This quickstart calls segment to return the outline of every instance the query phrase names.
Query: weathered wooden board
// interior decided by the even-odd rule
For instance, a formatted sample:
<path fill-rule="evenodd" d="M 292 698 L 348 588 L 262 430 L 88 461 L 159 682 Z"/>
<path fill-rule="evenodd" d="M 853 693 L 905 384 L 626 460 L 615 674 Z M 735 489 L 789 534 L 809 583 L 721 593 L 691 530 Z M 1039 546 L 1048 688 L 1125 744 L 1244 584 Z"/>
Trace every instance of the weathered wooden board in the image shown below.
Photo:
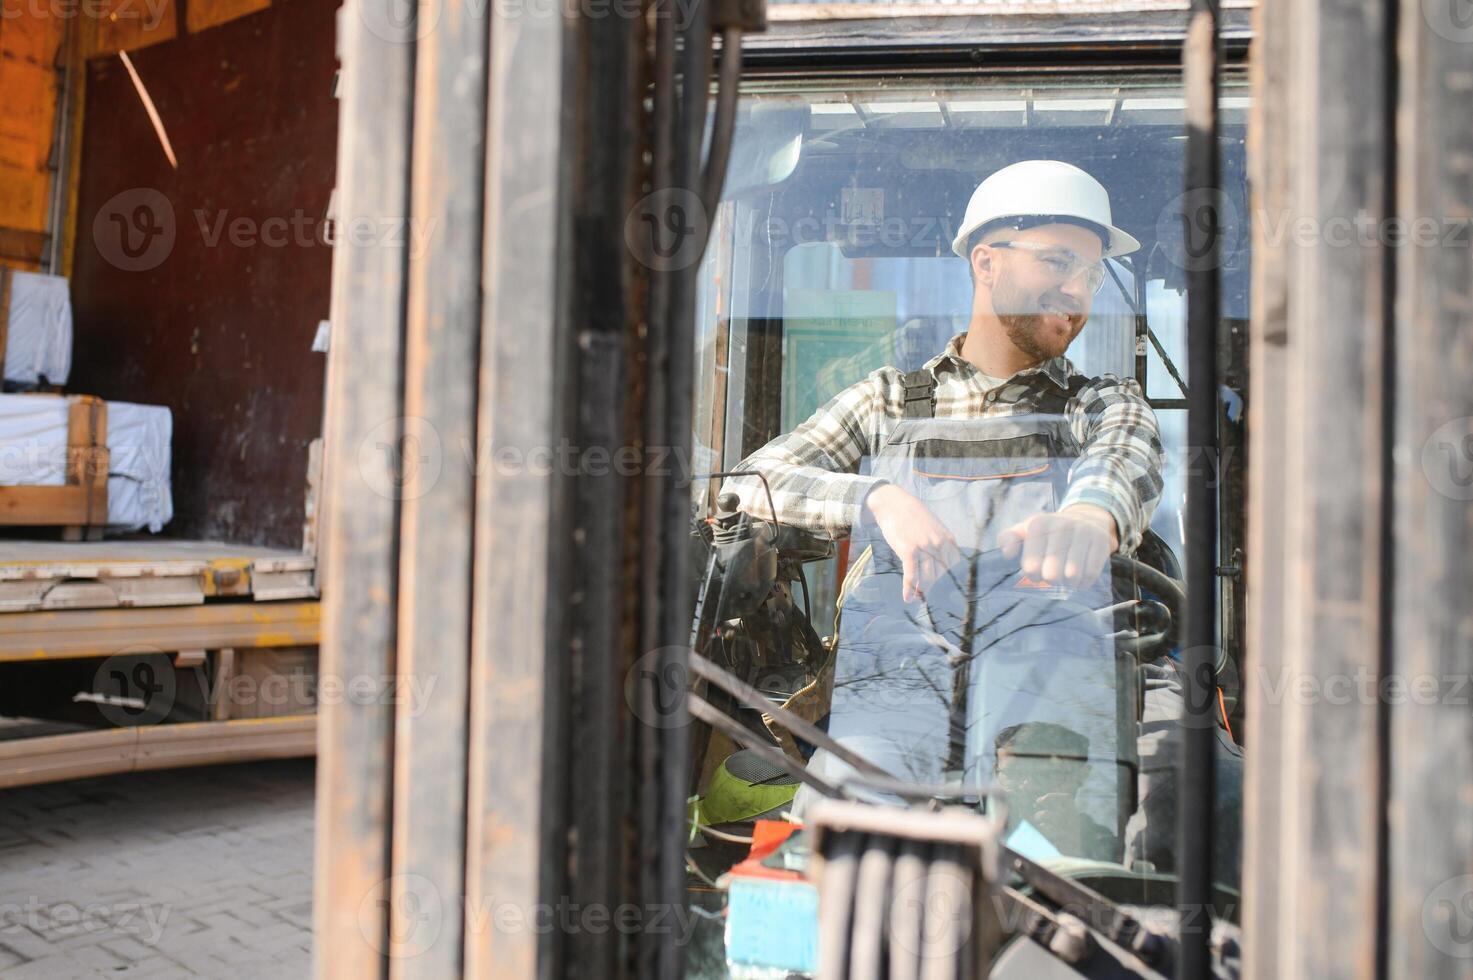
<path fill-rule="evenodd" d="M 151 648 L 163 651 L 315 645 L 319 642 L 320 614 L 318 602 L 286 602 L 262 605 L 220 604 L 150 608 L 9 613 L 0 618 L 0 662 L 109 657 L 127 647 Z"/>
<path fill-rule="evenodd" d="M 39 271 L 46 248 L 47 236 L 44 232 L 0 228 L 0 261 L 15 268 L 28 271 Z"/>
<path fill-rule="evenodd" d="M 185 12 L 186 28 L 188 32 L 195 33 L 268 8 L 271 0 L 191 0 L 186 5 Z"/>
<path fill-rule="evenodd" d="M 413 918 L 433 894 L 455 908 L 464 892 L 470 655 L 476 478 L 481 468 L 472 464 L 484 435 L 477 428 L 479 362 L 482 336 L 482 206 L 485 178 L 488 7 L 468 0 L 450 0 L 438 6 L 439 23 L 416 44 L 411 214 L 435 230 L 424 248 L 409 255 L 404 415 L 415 422 L 415 437 L 433 438 L 436 452 L 425 445 L 421 452 L 433 458 L 406 468 L 402 503 L 398 667 L 402 675 L 436 679 L 432 698 L 416 712 L 408 700 L 400 700 L 395 723 L 393 859 L 394 889 L 389 909 L 390 977 L 408 979 L 460 976 L 464 957 L 464 917 L 444 915 L 436 941 L 427 945 Z M 525 761 L 526 744 L 501 742 L 497 751 Z"/>
<path fill-rule="evenodd" d="M 481 466 L 476 486 L 474 618 L 471 651 L 470 777 L 465 877 L 468 908 L 507 902 L 529 910 L 549 897 L 542 893 L 555 833 L 543 810 L 551 794 L 545 778 L 556 764 L 547 706 L 557 695 L 546 687 L 556 608 L 571 600 L 556 594 L 549 561 L 557 476 L 527 466 L 503 473 L 495 466 Z M 560 207 L 568 158 L 562 140 L 565 105 L 558 66 L 564 62 L 564 25 L 559 17 L 517 18 L 492 5 L 483 266 L 479 271 L 487 299 L 482 315 L 478 446 L 531 448 L 552 445 L 560 407 L 554 365 L 561 352 L 558 247 L 564 236 Z M 549 944 L 529 929 L 514 933 L 479 927 L 465 937 L 465 976 L 508 978 L 551 974 L 543 953 Z"/>
<path fill-rule="evenodd" d="M 1257 678 L 1273 675 L 1284 659 L 1285 608 L 1282 600 L 1288 560 L 1285 544 L 1287 447 L 1280 437 L 1289 402 L 1287 334 L 1289 248 L 1268 238 L 1266 221 L 1255 221 L 1252 226 L 1253 272 L 1250 345 L 1249 486 L 1250 516 L 1246 552 L 1248 591 L 1246 654 L 1243 686 L 1249 739 L 1244 805 L 1244 955 L 1255 976 L 1275 977 L 1290 948 L 1281 948 L 1280 860 L 1285 837 L 1281 809 L 1289 800 L 1282 791 L 1284 754 L 1272 748 L 1283 744 L 1286 734 L 1282 705 L 1271 703 Z M 1255 47 L 1250 66 L 1254 96 L 1248 136 L 1251 203 L 1254 213 L 1278 214 L 1288 207 L 1289 147 L 1293 125 L 1285 106 L 1292 40 L 1289 4 L 1260 4 L 1255 11 Z"/>
<path fill-rule="evenodd" d="M 1387 307 L 1386 247 L 1373 237 L 1332 248 L 1333 223 L 1359 214 L 1378 227 L 1387 216 L 1385 157 L 1390 137 L 1385 125 L 1390 65 L 1386 10 L 1379 6 L 1299 0 L 1268 19 L 1286 33 L 1263 51 L 1274 62 L 1259 69 L 1262 135 L 1279 138 L 1290 163 L 1280 212 L 1257 216 L 1271 228 L 1298 220 L 1311 234 L 1254 257 L 1257 266 L 1282 261 L 1287 281 L 1287 314 L 1279 321 L 1282 289 L 1264 272 L 1255 336 L 1283 347 L 1281 368 L 1274 366 L 1253 378 L 1255 424 L 1275 434 L 1253 439 L 1253 466 L 1270 470 L 1255 477 L 1255 536 L 1280 532 L 1282 544 L 1257 557 L 1256 645 L 1248 683 L 1256 723 L 1277 737 L 1271 743 L 1250 732 L 1250 792 L 1263 828 L 1250 823 L 1252 862 L 1249 877 L 1273 905 L 1252 920 L 1278 934 L 1254 940 L 1254 975 L 1294 977 L 1373 976 L 1378 956 L 1379 875 L 1375 857 L 1382 809 L 1380 793 L 1383 705 L 1374 697 L 1340 696 L 1343 684 L 1382 671 L 1383 502 L 1385 312 Z M 1264 753 L 1276 753 L 1279 761 L 1256 769 Z"/>
<path fill-rule="evenodd" d="M 116 54 L 121 51 L 131 51 L 174 39 L 178 34 L 177 11 L 173 0 L 92 0 L 92 6 L 100 14 L 84 18 L 83 57 L 91 58 Z"/>
<path fill-rule="evenodd" d="M 332 397 L 327 409 L 322 556 L 326 568 L 325 621 L 320 668 L 324 674 L 382 676 L 396 673 L 399 525 L 404 435 L 401 407 L 408 249 L 347 237 L 339 246 L 332 266 Z M 316 819 L 315 974 L 319 979 L 371 980 L 388 976 L 387 946 L 395 709 L 391 703 L 322 705 Z M 396 16 L 396 0 L 350 0 L 343 10 L 338 48 L 342 58 L 337 196 L 340 218 L 400 227 L 408 214 L 414 50 L 412 27 Z M 245 21 L 203 35 L 224 34 Z M 277 4 L 273 12 L 297 5 Z"/>
<path fill-rule="evenodd" d="M 1390 697 L 1387 953 L 1386 976 L 1465 979 L 1473 970 L 1473 706 L 1473 613 L 1473 29 L 1461 4 L 1402 2 L 1397 130 L 1397 209 L 1410 231 L 1396 264 L 1394 471 L 1395 475 L 1394 616 L 1390 636 L 1391 674 L 1401 693 Z"/>
<path fill-rule="evenodd" d="M 67 486 L 0 486 L 0 525 L 27 526 L 70 526 L 86 524 L 94 502 L 90 486 L 71 485 Z"/>
<path fill-rule="evenodd" d="M 39 261 L 38 237 L 47 231 L 47 204 L 50 182 L 47 168 L 53 137 L 57 97 L 56 59 L 65 34 L 66 18 L 50 15 L 48 5 L 7 2 L 0 23 L 0 128 L 0 228 L 12 234 L 0 236 L 0 261 Z"/>

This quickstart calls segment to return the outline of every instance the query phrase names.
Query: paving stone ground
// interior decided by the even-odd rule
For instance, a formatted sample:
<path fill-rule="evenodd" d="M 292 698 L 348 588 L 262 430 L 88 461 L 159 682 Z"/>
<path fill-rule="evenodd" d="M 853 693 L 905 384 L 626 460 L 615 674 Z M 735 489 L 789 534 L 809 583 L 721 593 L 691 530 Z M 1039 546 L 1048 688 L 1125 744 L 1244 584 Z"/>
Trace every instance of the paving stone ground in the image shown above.
<path fill-rule="evenodd" d="M 4 980 L 70 980 L 74 978 L 265 978 L 285 980 L 310 976 L 314 761 L 289 760 L 116 776 L 0 791 L 0 977 Z"/>

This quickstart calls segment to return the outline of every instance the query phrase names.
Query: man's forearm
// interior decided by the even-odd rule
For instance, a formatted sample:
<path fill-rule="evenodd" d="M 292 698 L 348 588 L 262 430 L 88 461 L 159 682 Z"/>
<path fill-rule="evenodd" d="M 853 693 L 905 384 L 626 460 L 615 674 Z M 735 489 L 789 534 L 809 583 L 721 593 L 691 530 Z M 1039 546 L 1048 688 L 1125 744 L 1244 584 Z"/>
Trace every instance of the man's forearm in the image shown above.
<path fill-rule="evenodd" d="M 1132 553 L 1148 526 L 1163 489 L 1161 472 L 1164 455 L 1155 415 L 1133 382 L 1126 381 L 1090 389 L 1082 396 L 1076 417 L 1083 443 L 1082 454 L 1071 470 L 1069 488 L 1060 504 L 1060 510 L 1087 505 L 1107 512 L 1113 520 L 1117 537 L 1116 550 Z"/>
<path fill-rule="evenodd" d="M 862 516 L 864 502 L 870 491 L 885 481 L 876 477 L 825 470 L 819 467 L 795 465 L 779 458 L 765 457 L 759 453 L 743 461 L 739 469 L 761 473 L 767 482 L 754 476 L 733 477 L 726 481 L 721 490 L 736 492 L 741 500 L 741 509 L 761 519 L 773 519 L 773 509 L 777 522 L 796 526 L 837 539 L 847 538 Z M 768 490 L 772 498 L 769 506 Z"/>
<path fill-rule="evenodd" d="M 870 450 L 868 426 L 883 405 L 878 380 L 872 377 L 843 390 L 792 432 L 769 443 L 743 461 L 739 468 L 763 474 L 767 485 L 755 477 L 734 478 L 728 485 L 740 496 L 743 510 L 761 518 L 772 519 L 834 538 L 847 537 L 862 514 L 863 501 L 878 479 L 857 474 L 861 458 Z M 769 507 L 768 491 L 773 499 Z"/>

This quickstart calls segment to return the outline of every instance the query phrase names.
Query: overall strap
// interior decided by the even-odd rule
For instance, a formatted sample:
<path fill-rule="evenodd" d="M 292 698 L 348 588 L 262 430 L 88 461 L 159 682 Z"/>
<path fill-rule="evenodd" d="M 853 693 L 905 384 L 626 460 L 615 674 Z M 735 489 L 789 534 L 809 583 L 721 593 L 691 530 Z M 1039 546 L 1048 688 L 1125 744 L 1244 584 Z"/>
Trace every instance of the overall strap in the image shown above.
<path fill-rule="evenodd" d="M 1040 414 L 1063 416 L 1070 401 L 1077 398 L 1081 391 L 1091 383 L 1092 379 L 1082 374 L 1074 374 L 1069 377 L 1067 391 L 1059 391 L 1056 386 L 1049 385 L 1046 390 L 1039 398 L 1037 405 Z"/>
<path fill-rule="evenodd" d="M 905 374 L 902 379 L 903 391 L 903 419 L 928 419 L 934 417 L 936 380 L 931 372 L 923 368 Z"/>

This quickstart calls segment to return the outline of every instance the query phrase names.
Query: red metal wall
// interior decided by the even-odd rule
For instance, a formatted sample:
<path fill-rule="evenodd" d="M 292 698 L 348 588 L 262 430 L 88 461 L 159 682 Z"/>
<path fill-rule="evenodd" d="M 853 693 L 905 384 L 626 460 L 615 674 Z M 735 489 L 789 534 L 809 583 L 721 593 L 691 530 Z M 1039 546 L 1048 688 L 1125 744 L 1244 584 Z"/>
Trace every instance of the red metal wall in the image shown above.
<path fill-rule="evenodd" d="M 179 165 L 171 167 L 124 66 L 115 55 L 88 63 L 73 290 L 76 337 L 71 389 L 114 399 L 168 405 L 174 412 L 173 490 L 176 516 L 166 535 L 292 547 L 301 545 L 309 441 L 320 434 L 326 356 L 309 350 L 319 321 L 328 315 L 331 249 L 323 240 L 323 221 L 334 181 L 337 107 L 332 95 L 335 0 L 279 0 L 268 9 L 218 27 L 132 52 L 131 57 L 159 112 Z"/>

